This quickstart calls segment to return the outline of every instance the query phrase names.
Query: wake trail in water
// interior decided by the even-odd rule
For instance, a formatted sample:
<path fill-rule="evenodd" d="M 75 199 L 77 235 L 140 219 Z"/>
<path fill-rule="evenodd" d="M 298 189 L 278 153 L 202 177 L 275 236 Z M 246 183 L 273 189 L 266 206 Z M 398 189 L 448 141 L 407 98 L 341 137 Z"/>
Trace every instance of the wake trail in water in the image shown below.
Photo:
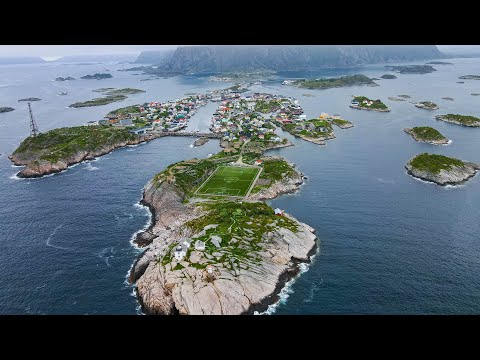
<path fill-rule="evenodd" d="M 46 241 L 46 245 L 50 247 L 57 248 L 55 249 L 69 250 L 68 248 L 55 245 L 53 245 L 51 244 L 51 240 L 58 230 L 63 227 L 64 223 L 60 225 L 59 225 L 56 227 L 55 228 L 49 236 Z"/>

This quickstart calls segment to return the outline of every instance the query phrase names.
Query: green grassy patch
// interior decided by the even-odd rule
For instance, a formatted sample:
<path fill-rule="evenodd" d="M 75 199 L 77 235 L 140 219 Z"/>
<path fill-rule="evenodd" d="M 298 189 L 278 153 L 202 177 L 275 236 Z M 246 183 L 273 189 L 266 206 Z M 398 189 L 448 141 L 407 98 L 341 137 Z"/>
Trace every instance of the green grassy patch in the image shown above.
<path fill-rule="evenodd" d="M 433 173 L 438 173 L 442 170 L 449 170 L 455 166 L 462 167 L 465 163 L 459 159 L 447 157 L 442 155 L 424 153 L 419 155 L 410 161 L 411 166 L 416 169 L 423 171 L 427 171 Z"/>
<path fill-rule="evenodd" d="M 413 129 L 412 127 L 412 132 L 419 138 L 425 140 L 447 140 L 447 138 L 442 135 L 439 131 L 431 127 L 414 127 Z"/>
<path fill-rule="evenodd" d="M 373 85 L 376 83 L 368 77 L 362 74 L 353 75 L 345 76 L 338 78 L 321 79 L 301 80 L 295 81 L 294 84 L 302 88 L 313 89 L 324 89 L 329 88 L 350 86 L 361 85 Z"/>
<path fill-rule="evenodd" d="M 351 122 L 341 119 L 333 119 L 332 122 L 333 123 L 340 126 L 348 125 L 352 124 Z"/>
<path fill-rule="evenodd" d="M 32 158 L 32 160 L 44 160 L 54 163 L 60 160 L 65 160 L 77 153 L 81 151 L 94 151 L 102 147 L 119 143 L 135 139 L 135 135 L 131 134 L 125 129 L 118 129 L 107 126 L 80 126 L 78 127 L 68 127 L 51 130 L 45 133 L 41 133 L 36 137 L 29 137 L 25 139 L 15 151 L 14 154 Z"/>
<path fill-rule="evenodd" d="M 448 115 L 443 115 L 442 117 L 448 120 L 454 120 L 462 124 L 467 125 L 471 125 L 480 124 L 480 118 L 479 118 L 472 116 L 456 114 L 446 114 Z"/>
<path fill-rule="evenodd" d="M 379 99 L 373 100 L 368 98 L 364 96 L 357 96 L 353 99 L 358 102 L 360 107 L 370 108 L 375 109 L 388 109 L 388 107 Z M 365 100 L 368 101 L 372 101 L 372 105 L 368 106 L 362 102 Z"/>
<path fill-rule="evenodd" d="M 215 172 L 197 191 L 198 194 L 204 194 L 234 196 L 245 196 L 250 188 L 254 180 L 258 173 L 259 169 L 255 167 L 222 166 L 219 166 Z"/>

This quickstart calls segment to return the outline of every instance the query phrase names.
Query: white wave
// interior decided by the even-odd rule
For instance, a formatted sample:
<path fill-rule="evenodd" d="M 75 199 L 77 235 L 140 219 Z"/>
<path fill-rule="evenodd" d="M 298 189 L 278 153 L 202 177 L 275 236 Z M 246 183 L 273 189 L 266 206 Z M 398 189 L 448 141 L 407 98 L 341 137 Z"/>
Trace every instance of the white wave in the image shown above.
<path fill-rule="evenodd" d="M 110 267 L 109 259 L 114 257 L 115 251 L 114 247 L 112 245 L 111 247 L 107 247 L 101 250 L 97 255 L 100 259 L 103 259 L 108 267 Z"/>
<path fill-rule="evenodd" d="M 440 145 L 446 146 L 450 145 L 453 141 L 452 141 L 450 138 L 446 144 L 442 144 Z"/>
<path fill-rule="evenodd" d="M 20 168 L 25 167 L 23 165 L 19 165 L 11 164 L 11 167 L 14 168 Z"/>
<path fill-rule="evenodd" d="M 255 310 L 254 315 L 270 315 L 275 313 L 277 308 L 282 304 L 285 304 L 288 298 L 293 292 L 292 286 L 299 277 L 304 273 L 308 271 L 310 267 L 313 263 L 316 256 L 318 253 L 319 249 L 317 246 L 317 251 L 312 257 L 310 263 L 302 263 L 299 265 L 300 271 L 295 277 L 288 281 L 285 285 L 281 290 L 279 294 L 279 299 L 276 303 L 269 305 L 267 309 L 264 312 L 260 313 Z"/>
<path fill-rule="evenodd" d="M 146 225 L 141 229 L 133 233 L 131 237 L 130 238 L 130 243 L 135 249 L 140 250 L 139 246 L 133 241 L 135 240 L 137 235 L 142 232 L 146 230 L 151 226 L 153 219 L 152 213 L 148 207 L 138 202 L 133 205 L 135 207 L 141 209 L 148 218 L 148 221 Z"/>
<path fill-rule="evenodd" d="M 21 178 L 16 175 L 19 173 L 14 173 L 16 174 L 11 175 L 9 178 L 13 180 L 26 180 L 23 178 Z"/>
<path fill-rule="evenodd" d="M 193 148 L 194 147 L 193 143 L 189 145 L 189 148 Z"/>
<path fill-rule="evenodd" d="M 67 250 L 69 249 L 64 247 L 53 245 L 51 244 L 51 240 L 58 230 L 63 227 L 64 224 L 62 224 L 55 227 L 55 228 L 47 239 L 46 241 L 46 245 L 50 247 L 51 247 L 58 249 Z"/>
<path fill-rule="evenodd" d="M 88 164 L 87 162 L 86 170 L 91 171 L 99 170 L 99 168 L 97 167 L 91 166 L 93 165 L 89 162 Z"/>
<path fill-rule="evenodd" d="M 462 184 L 454 185 L 449 184 L 441 187 L 448 190 L 449 189 L 455 189 L 467 187 L 465 183 Z M 437 184 L 433 182 L 420 179 L 409 174 L 407 172 L 404 173 L 406 174 L 415 180 L 423 183 L 433 185 L 437 185 Z"/>

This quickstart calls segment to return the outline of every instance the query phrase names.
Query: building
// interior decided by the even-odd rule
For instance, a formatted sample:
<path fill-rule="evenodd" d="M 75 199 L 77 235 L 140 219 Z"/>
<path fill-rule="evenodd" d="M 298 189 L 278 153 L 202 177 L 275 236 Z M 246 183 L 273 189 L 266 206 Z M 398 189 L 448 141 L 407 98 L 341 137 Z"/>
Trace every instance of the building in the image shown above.
<path fill-rule="evenodd" d="M 258 166 L 260 166 L 263 162 L 263 161 L 259 159 L 255 161 L 255 165 Z"/>
<path fill-rule="evenodd" d="M 200 251 L 204 251 L 205 249 L 205 243 L 203 241 L 199 240 L 197 240 L 194 245 L 196 250 Z"/>
<path fill-rule="evenodd" d="M 284 214 L 284 210 L 279 209 L 281 208 L 277 208 L 274 210 L 275 214 L 275 215 L 279 216 L 283 216 Z"/>
<path fill-rule="evenodd" d="M 178 245 L 175 250 L 174 252 L 174 256 L 177 261 L 181 261 L 186 255 L 186 251 L 182 245 Z"/>
<path fill-rule="evenodd" d="M 99 121 L 87 121 L 89 122 L 85 123 L 85 126 L 94 126 L 99 125 Z"/>

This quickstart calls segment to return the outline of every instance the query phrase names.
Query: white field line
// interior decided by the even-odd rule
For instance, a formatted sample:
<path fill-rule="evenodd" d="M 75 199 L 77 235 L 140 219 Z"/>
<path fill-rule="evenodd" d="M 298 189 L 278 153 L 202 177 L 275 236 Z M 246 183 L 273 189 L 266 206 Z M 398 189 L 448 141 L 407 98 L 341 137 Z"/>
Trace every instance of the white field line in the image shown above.
<path fill-rule="evenodd" d="M 210 179 L 218 170 L 221 167 L 217 167 L 217 169 L 215 169 L 215 170 L 204 182 L 195 192 L 194 194 L 196 195 L 204 186 Z"/>
<path fill-rule="evenodd" d="M 249 189 L 245 196 L 246 197 L 248 197 L 253 188 L 254 185 L 258 179 L 260 175 L 263 170 L 263 168 L 262 167 L 258 168 L 260 169 L 257 174 L 257 175 L 252 182 L 252 184 L 251 184 Z"/>

